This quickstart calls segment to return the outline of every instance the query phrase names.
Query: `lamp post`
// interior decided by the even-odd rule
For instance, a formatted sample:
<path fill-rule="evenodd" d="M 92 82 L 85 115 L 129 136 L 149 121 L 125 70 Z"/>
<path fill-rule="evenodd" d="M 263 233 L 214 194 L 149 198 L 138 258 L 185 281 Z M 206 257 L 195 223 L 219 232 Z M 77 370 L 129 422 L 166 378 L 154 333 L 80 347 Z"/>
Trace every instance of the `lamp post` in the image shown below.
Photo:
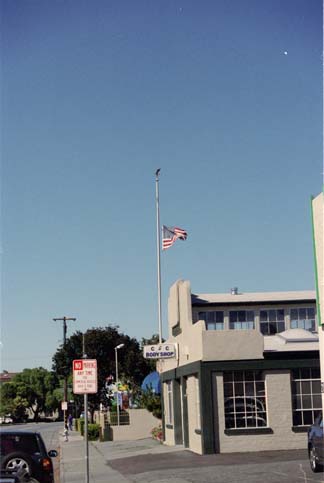
<path fill-rule="evenodd" d="M 120 412 L 119 403 L 118 384 L 118 350 L 125 346 L 124 345 L 123 343 L 115 347 L 115 356 L 116 372 L 116 376 L 117 400 L 117 424 L 119 427 L 120 423 Z"/>
<path fill-rule="evenodd" d="M 67 325 L 66 322 L 69 321 L 76 321 L 76 318 L 68 317 L 63 316 L 65 317 L 59 318 L 53 318 L 53 321 L 62 321 L 63 323 L 63 347 L 65 350 L 66 342 Z M 65 374 L 64 379 L 64 393 L 63 398 L 65 403 L 67 404 L 67 377 Z M 67 423 L 66 414 L 66 409 L 63 410 L 64 418 L 64 428 Z"/>

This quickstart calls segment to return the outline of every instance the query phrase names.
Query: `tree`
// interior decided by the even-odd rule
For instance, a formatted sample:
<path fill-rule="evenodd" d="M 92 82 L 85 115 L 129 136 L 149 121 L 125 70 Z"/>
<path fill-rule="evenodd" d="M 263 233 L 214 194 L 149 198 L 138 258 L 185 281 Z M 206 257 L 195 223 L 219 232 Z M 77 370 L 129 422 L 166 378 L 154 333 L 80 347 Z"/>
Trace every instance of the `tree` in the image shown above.
<path fill-rule="evenodd" d="M 92 414 L 102 400 L 102 390 L 108 377 L 116 374 L 115 359 L 115 347 L 120 344 L 124 344 L 124 347 L 118 351 L 118 365 L 119 379 L 127 383 L 132 387 L 140 385 L 145 377 L 151 370 L 150 364 L 143 357 L 141 348 L 137 340 L 119 332 L 116 326 L 110 325 L 106 327 L 91 328 L 84 334 L 85 346 L 85 351 L 88 358 L 97 360 L 98 372 L 98 394 L 89 395 L 88 401 L 89 403 L 89 408 Z M 72 336 L 67 339 L 64 348 L 63 344 L 56 352 L 53 357 L 53 368 L 59 377 L 68 377 L 72 371 L 72 360 L 82 358 L 82 345 L 83 335 L 80 331 L 76 331 Z M 73 398 L 79 402 L 75 396 Z"/>
<path fill-rule="evenodd" d="M 59 404 L 59 400 L 53 396 L 59 384 L 57 376 L 53 373 L 41 367 L 32 369 L 25 369 L 20 373 L 15 375 L 13 379 L 9 382 L 4 384 L 1 389 L 1 406 L 9 412 L 19 420 L 29 409 L 33 414 L 36 422 L 41 412 L 51 412 L 58 408 Z"/>

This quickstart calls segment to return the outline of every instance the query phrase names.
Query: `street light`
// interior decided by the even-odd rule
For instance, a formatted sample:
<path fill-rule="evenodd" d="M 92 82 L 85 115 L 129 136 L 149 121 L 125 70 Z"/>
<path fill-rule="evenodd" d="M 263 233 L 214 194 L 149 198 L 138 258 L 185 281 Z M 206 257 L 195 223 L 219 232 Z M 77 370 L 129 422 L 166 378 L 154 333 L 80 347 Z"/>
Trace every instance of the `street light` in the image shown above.
<path fill-rule="evenodd" d="M 122 343 L 115 347 L 115 355 L 116 373 L 116 380 L 117 398 L 117 424 L 119 427 L 120 423 L 120 412 L 119 403 L 118 384 L 118 350 L 122 348 L 125 344 Z"/>

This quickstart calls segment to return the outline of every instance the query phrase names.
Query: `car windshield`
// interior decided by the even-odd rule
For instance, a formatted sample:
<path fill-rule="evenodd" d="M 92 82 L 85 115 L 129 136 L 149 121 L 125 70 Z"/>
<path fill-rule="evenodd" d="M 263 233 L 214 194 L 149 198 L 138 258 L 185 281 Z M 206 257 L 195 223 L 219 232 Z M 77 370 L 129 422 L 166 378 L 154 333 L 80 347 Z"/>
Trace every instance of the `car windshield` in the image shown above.
<path fill-rule="evenodd" d="M 1 456 L 5 456 L 10 453 L 18 451 L 27 453 L 32 454 L 39 452 L 37 441 L 35 435 L 31 434 L 8 434 L 2 433 L 0 439 L 0 452 Z"/>

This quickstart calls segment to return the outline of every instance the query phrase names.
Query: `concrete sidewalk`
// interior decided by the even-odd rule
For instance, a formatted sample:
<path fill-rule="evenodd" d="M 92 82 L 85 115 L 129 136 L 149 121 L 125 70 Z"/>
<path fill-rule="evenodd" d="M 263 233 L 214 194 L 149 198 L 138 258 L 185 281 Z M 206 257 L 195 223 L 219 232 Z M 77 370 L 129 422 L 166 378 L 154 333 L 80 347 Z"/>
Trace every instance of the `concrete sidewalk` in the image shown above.
<path fill-rule="evenodd" d="M 123 483 L 132 481 L 123 476 L 121 473 L 111 468 L 109 462 L 116 459 L 149 454 L 160 454 L 174 452 L 181 450 L 182 446 L 173 447 L 164 445 L 150 438 L 133 441 L 125 441 L 89 442 L 89 483 Z M 69 441 L 65 442 L 64 437 L 60 435 L 60 483 L 81 483 L 86 481 L 85 448 L 84 438 L 76 431 L 69 432 Z"/>

